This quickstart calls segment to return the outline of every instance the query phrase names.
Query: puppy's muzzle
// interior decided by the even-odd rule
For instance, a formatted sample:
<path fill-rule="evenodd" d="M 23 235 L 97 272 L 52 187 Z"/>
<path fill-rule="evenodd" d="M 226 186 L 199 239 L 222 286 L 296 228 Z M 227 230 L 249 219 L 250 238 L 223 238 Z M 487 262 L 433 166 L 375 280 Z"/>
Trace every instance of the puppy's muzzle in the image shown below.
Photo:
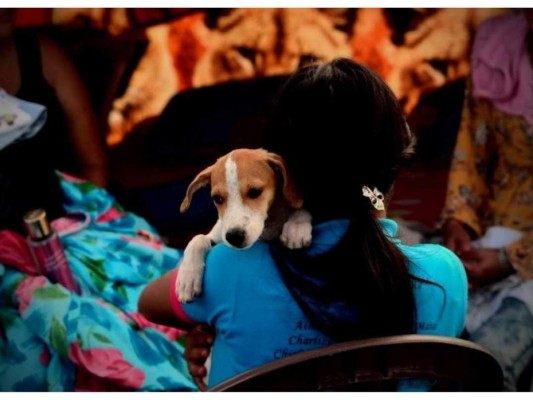
<path fill-rule="evenodd" d="M 244 247 L 246 235 L 245 231 L 241 229 L 232 229 L 227 232 L 225 237 L 227 242 L 231 245 L 237 248 L 241 248 Z"/>

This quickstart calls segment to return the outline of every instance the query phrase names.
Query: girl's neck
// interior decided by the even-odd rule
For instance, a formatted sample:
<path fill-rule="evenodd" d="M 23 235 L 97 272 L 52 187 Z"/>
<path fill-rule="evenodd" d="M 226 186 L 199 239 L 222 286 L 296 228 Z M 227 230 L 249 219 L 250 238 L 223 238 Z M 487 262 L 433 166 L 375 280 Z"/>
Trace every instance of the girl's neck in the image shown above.
<path fill-rule="evenodd" d="M 374 216 L 377 218 L 387 218 L 387 214 L 386 209 L 384 210 L 379 210 L 373 211 Z"/>

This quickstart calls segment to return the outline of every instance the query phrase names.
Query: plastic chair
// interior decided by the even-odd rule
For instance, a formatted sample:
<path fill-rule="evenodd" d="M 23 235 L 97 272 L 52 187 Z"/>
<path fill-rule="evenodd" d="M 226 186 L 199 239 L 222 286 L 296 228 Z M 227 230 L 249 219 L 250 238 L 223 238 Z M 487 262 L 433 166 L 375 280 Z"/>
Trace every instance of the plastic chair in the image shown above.
<path fill-rule="evenodd" d="M 446 337 L 419 335 L 401 335 L 346 342 L 302 353 L 269 363 L 238 375 L 212 388 L 211 391 L 375 391 L 396 391 L 399 380 L 412 379 L 423 379 L 432 381 L 431 391 L 501 391 L 503 387 L 503 375 L 501 367 L 493 356 L 479 345 L 460 339 Z"/>

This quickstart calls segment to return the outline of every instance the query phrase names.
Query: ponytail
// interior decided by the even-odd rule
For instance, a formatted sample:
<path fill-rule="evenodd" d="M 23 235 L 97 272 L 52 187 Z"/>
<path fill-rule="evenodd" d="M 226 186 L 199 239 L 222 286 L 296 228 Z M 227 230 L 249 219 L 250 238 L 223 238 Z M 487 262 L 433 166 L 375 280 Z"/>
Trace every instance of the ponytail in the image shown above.
<path fill-rule="evenodd" d="M 399 102 L 384 81 L 369 69 L 348 59 L 336 59 L 328 63 L 319 63 L 299 69 L 285 84 L 265 132 L 265 147 L 283 157 L 307 209 L 316 223 L 334 220 L 347 220 L 347 230 L 334 247 L 316 256 L 306 250 L 289 250 L 278 244 L 272 244 L 272 252 L 286 285 L 310 321 L 332 339 L 343 340 L 365 337 L 415 332 L 416 310 L 412 282 L 420 280 L 409 275 L 407 261 L 402 252 L 385 232 L 374 214 L 370 199 L 362 195 L 362 186 L 377 187 L 383 194 L 389 194 L 400 168 L 412 151 L 414 139 L 408 128 Z"/>
<path fill-rule="evenodd" d="M 381 225 L 372 212 L 368 200 L 361 197 L 361 204 L 352 208 L 358 211 L 351 217 L 346 232 L 339 242 L 330 250 L 324 253 L 312 256 L 305 250 L 289 250 L 278 244 L 272 244 L 272 253 L 278 266 L 282 277 L 293 296 L 309 320 L 315 327 L 334 340 L 341 341 L 359 338 L 411 333 L 415 331 L 416 310 L 411 278 L 407 269 L 407 260 L 399 249 L 384 232 Z"/>

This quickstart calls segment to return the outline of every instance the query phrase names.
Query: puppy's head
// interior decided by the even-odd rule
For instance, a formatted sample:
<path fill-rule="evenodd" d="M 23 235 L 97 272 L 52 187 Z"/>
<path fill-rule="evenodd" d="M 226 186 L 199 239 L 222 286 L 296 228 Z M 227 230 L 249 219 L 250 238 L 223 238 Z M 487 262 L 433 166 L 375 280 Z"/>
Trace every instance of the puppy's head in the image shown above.
<path fill-rule="evenodd" d="M 276 196 L 276 189 L 281 186 L 283 197 L 293 208 L 301 208 L 303 201 L 296 192 L 293 182 L 288 176 L 286 167 L 281 157 L 261 149 L 238 149 L 220 158 L 216 162 L 199 173 L 187 189 L 186 196 L 181 205 L 180 211 L 185 212 L 189 207 L 193 194 L 200 188 L 207 185 L 211 185 L 211 195 L 217 209 L 221 228 L 222 240 L 228 245 L 238 248 L 246 248 L 251 246 L 261 235 L 270 208 Z"/>

